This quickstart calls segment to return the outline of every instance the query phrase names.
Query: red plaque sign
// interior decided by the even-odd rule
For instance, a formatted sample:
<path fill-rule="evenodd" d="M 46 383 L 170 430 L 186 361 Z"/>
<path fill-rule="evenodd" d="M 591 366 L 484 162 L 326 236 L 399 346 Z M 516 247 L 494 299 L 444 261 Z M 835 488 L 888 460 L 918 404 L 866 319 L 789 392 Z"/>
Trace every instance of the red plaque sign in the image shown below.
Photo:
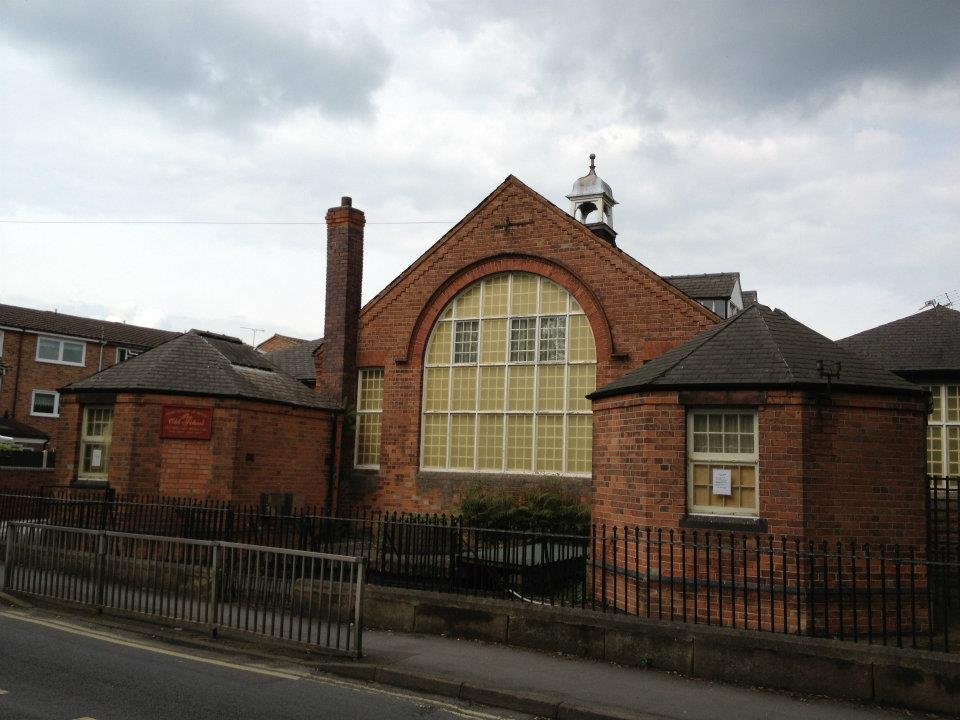
<path fill-rule="evenodd" d="M 164 406 L 162 410 L 160 438 L 173 439 L 196 439 L 209 440 L 212 435 L 212 418 L 213 414 L 211 408 L 199 408 L 172 406 Z"/>

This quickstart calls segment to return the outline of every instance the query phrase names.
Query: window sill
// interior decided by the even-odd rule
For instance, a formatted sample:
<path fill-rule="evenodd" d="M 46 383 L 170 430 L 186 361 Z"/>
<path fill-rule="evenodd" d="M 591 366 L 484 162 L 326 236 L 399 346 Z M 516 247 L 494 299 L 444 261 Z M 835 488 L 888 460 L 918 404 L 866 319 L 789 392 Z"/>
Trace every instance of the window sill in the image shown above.
<path fill-rule="evenodd" d="M 77 479 L 70 483 L 70 487 L 80 489 L 98 489 L 108 487 L 109 483 L 108 479 L 104 478 L 99 479 L 78 477 Z"/>
<path fill-rule="evenodd" d="M 35 362 L 41 363 L 70 366 L 75 367 L 85 367 L 85 362 L 73 362 L 57 360 L 52 360 L 39 358 L 35 358 Z"/>
<path fill-rule="evenodd" d="M 700 529 L 706 530 L 763 533 L 768 532 L 768 523 L 764 518 L 743 517 L 700 515 L 688 515 L 681 519 L 679 524 L 681 528 Z"/>
<path fill-rule="evenodd" d="M 33 417 L 54 418 L 59 418 L 59 413 L 55 414 L 41 413 L 32 412 L 29 414 Z"/>

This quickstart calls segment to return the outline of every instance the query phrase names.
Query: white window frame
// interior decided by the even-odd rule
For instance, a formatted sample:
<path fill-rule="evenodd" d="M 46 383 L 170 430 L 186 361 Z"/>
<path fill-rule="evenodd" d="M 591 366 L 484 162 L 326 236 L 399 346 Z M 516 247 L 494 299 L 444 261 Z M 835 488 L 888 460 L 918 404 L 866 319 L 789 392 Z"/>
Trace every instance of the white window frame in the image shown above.
<path fill-rule="evenodd" d="M 125 361 L 137 356 L 143 352 L 143 351 L 132 348 L 126 347 L 117 347 L 115 351 L 115 365 Z M 129 355 L 121 361 L 120 357 L 121 352 L 127 353 Z M 132 357 L 129 353 L 133 353 Z"/>
<path fill-rule="evenodd" d="M 107 405 L 85 405 L 81 414 L 80 443 L 80 450 L 78 462 L 78 480 L 93 482 L 107 482 L 109 473 L 110 461 L 110 453 L 112 444 L 113 406 Z M 85 448 L 87 444 L 100 445 L 104 447 L 103 451 L 106 455 L 107 470 L 101 473 L 85 472 L 83 468 L 85 453 Z M 110 429 L 109 435 L 91 436 L 86 435 L 88 414 L 92 410 L 102 410 L 109 409 L 111 413 L 109 425 Z"/>
<path fill-rule="evenodd" d="M 357 383 L 357 421 L 354 436 L 354 467 L 358 469 L 370 469 L 375 470 L 379 469 L 380 450 L 382 449 L 383 411 L 383 395 L 385 379 L 385 372 L 383 367 L 359 368 Z M 360 423 L 361 417 L 366 415 L 379 415 L 381 423 L 380 428 L 380 441 L 381 445 L 377 453 L 378 462 L 374 464 L 359 464 Z M 379 373 L 381 377 L 381 401 L 380 408 L 375 410 L 362 410 L 360 404 L 362 385 L 364 376 L 369 373 Z"/>
<path fill-rule="evenodd" d="M 759 470 L 759 412 L 754 408 L 735 408 L 699 407 L 689 409 L 687 413 L 687 497 L 686 506 L 688 515 L 703 517 L 719 517 L 758 518 L 760 506 L 760 486 L 761 480 Z M 693 477 L 695 464 L 703 464 L 737 466 L 753 466 L 755 470 L 755 490 L 756 508 L 715 508 L 711 506 L 694 506 L 694 486 Z M 737 415 L 752 414 L 753 420 L 754 451 L 750 453 L 700 452 L 693 451 L 694 417 L 699 414 L 710 415 Z"/>
<path fill-rule="evenodd" d="M 86 351 L 86 341 L 49 335 L 37 335 L 35 361 L 43 363 L 65 365 L 80 367 L 85 367 Z M 59 343 L 58 359 L 57 360 L 40 357 L 40 344 L 45 340 Z M 82 349 L 80 362 L 67 361 L 63 359 L 65 343 L 71 343 L 80 345 Z"/>
<path fill-rule="evenodd" d="M 939 389 L 941 405 L 941 418 L 937 421 L 933 420 L 932 413 L 927 416 L 927 427 L 936 427 L 941 428 L 941 460 L 942 474 L 934 475 L 929 472 L 929 467 L 926 467 L 928 477 L 941 479 L 958 476 L 950 474 L 949 461 L 949 428 L 960 428 L 960 419 L 951 422 L 948 417 L 948 404 L 947 387 L 954 387 L 960 389 L 960 381 L 948 383 L 936 384 L 926 384 L 922 386 L 931 392 L 935 389 Z M 927 462 L 925 459 L 925 467 Z"/>
<path fill-rule="evenodd" d="M 590 472 L 568 471 L 568 445 L 571 416 L 584 416 L 592 418 L 592 411 L 570 408 L 568 393 L 571 366 L 586 365 L 598 366 L 596 357 L 587 361 L 570 359 L 570 317 L 587 315 L 581 305 L 579 312 L 571 312 L 571 301 L 577 301 L 568 289 L 548 278 L 525 271 L 507 271 L 501 274 L 509 276 L 505 314 L 487 315 L 483 313 L 485 288 L 484 283 L 489 277 L 477 281 L 462 289 L 437 318 L 427 343 L 420 380 L 421 384 L 419 465 L 421 471 L 450 473 L 508 475 L 544 477 L 592 477 L 592 461 Z M 563 366 L 563 402 L 561 410 L 509 410 L 509 381 L 505 378 L 503 409 L 496 411 L 481 411 L 479 407 L 481 369 L 485 367 L 502 367 L 509 378 L 509 368 L 515 366 L 534 367 L 533 384 L 535 393 L 538 386 L 540 368 L 546 366 Z M 501 415 L 504 419 L 504 427 L 501 469 L 479 468 L 479 452 L 480 432 L 475 433 L 473 457 L 474 468 L 451 467 L 453 450 L 450 437 L 453 415 L 473 415 L 477 424 L 481 415 Z M 452 410 L 453 381 L 448 382 L 448 401 L 446 411 L 426 411 L 427 393 L 426 372 L 428 368 L 451 368 L 477 366 L 476 392 L 478 407 L 473 413 Z M 464 293 L 478 283 L 480 287 L 479 308 L 478 358 L 476 363 L 454 363 L 452 350 L 456 319 L 453 315 L 454 304 Z M 541 416 L 562 417 L 562 469 L 558 471 L 536 469 L 538 427 Z M 531 468 L 527 469 L 508 469 L 509 418 L 513 416 L 532 416 Z M 426 465 L 424 461 L 426 440 L 425 419 L 429 415 L 447 417 L 447 440 L 445 464 L 441 467 Z M 563 359 L 555 361 L 540 361 L 541 318 L 564 317 Z M 492 363 L 482 361 L 483 323 L 484 319 L 506 319 L 505 361 Z M 513 277 L 532 274 L 537 280 L 537 302 L 534 314 L 514 315 L 511 311 L 513 296 Z M 534 343 L 532 360 L 511 360 L 512 320 L 533 319 Z M 430 363 L 427 356 L 435 333 L 444 318 L 451 324 L 451 351 L 446 362 Z M 565 313 L 544 312 L 541 307 L 542 284 L 546 281 L 553 282 L 564 290 L 569 298 Z"/>
<path fill-rule="evenodd" d="M 31 394 L 31 408 L 30 415 L 38 417 L 48 417 L 55 418 L 59 417 L 59 406 L 60 396 L 58 392 L 52 390 L 34 389 Z M 42 394 L 53 395 L 54 397 L 54 413 L 42 413 L 34 411 L 35 403 L 35 399 L 38 393 Z"/>

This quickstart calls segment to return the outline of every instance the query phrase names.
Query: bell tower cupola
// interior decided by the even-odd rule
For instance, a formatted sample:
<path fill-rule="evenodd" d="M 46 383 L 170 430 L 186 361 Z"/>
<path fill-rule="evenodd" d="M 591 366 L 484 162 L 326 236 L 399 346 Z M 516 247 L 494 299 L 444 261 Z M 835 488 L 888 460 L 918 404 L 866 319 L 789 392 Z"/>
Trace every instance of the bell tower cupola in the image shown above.
<path fill-rule="evenodd" d="M 613 228 L 612 211 L 617 202 L 613 197 L 611 186 L 596 174 L 595 161 L 596 155 L 591 153 L 589 172 L 574 183 L 571 193 L 566 196 L 571 202 L 571 214 L 590 229 L 596 235 L 614 244 L 617 233 Z"/>

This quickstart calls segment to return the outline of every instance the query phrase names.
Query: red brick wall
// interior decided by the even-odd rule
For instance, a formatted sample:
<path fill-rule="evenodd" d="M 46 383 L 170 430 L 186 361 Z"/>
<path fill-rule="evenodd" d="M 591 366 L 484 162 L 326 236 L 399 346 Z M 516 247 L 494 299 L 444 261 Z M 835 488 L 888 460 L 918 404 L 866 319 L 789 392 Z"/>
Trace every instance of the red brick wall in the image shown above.
<path fill-rule="evenodd" d="M 86 342 L 85 366 L 65 365 L 36 361 L 36 352 L 38 335 L 9 330 L 3 332 L 3 351 L 0 355 L 0 361 L 9 368 L 0 388 L 0 415 L 8 414 L 15 419 L 48 434 L 51 438 L 48 449 L 56 449 L 56 439 L 59 423 L 58 418 L 31 415 L 33 390 L 58 390 L 66 385 L 89 376 L 115 364 L 117 345 L 109 344 L 102 346 L 102 366 L 101 361 L 101 345 L 97 342 Z"/>
<path fill-rule="evenodd" d="M 114 402 L 114 422 L 108 482 L 117 492 L 256 502 L 262 492 L 293 492 L 296 502 L 321 505 L 326 501 L 333 415 L 326 411 L 241 400 L 121 393 Z M 214 412 L 211 440 L 160 439 L 160 420 L 162 408 L 169 405 L 209 408 Z M 59 441 L 65 449 L 58 459 L 57 482 L 65 485 L 75 480 L 78 464 L 80 413 L 76 395 L 69 394 L 64 397 L 63 421 Z"/>
<path fill-rule="evenodd" d="M 282 335 L 273 335 L 272 337 L 261 343 L 256 347 L 259 351 L 267 353 L 282 349 L 286 349 L 301 344 L 298 340 Z"/>
<path fill-rule="evenodd" d="M 595 523 L 679 528 L 686 513 L 686 406 L 757 407 L 759 438 L 759 515 L 770 534 L 819 540 L 898 543 L 922 547 L 925 541 L 924 400 L 865 394 L 814 395 L 790 390 L 755 393 L 697 393 L 655 392 L 603 399 L 594 403 L 594 476 L 593 517 Z"/>
<path fill-rule="evenodd" d="M 926 483 L 925 454 L 926 404 L 923 399 L 908 399 L 879 395 L 855 395 L 835 392 L 825 404 L 810 403 L 805 408 L 805 438 L 804 475 L 806 489 L 804 507 L 808 535 L 817 539 L 912 545 L 923 551 L 926 539 Z"/>
<path fill-rule="evenodd" d="M 0 466 L 0 492 L 9 491 L 39 491 L 41 488 L 55 484 L 55 471 L 48 469 L 26 468 L 12 468 Z"/>
<path fill-rule="evenodd" d="M 359 367 L 385 367 L 384 407 L 380 472 L 356 473 L 344 487 L 344 502 L 402 510 L 450 511 L 474 477 L 450 473 L 421 474 L 418 470 L 422 369 L 424 347 L 438 314 L 459 291 L 482 277 L 499 272 L 524 271 L 546 276 L 563 286 L 580 302 L 591 322 L 598 349 L 598 384 L 603 384 L 684 341 L 717 322 L 711 313 L 673 288 L 640 263 L 596 236 L 554 205 L 511 177 L 397 280 L 366 306 L 360 316 Z M 486 481 L 497 484 L 502 479 L 485 474 Z M 508 218 L 519 226 L 500 228 Z M 529 476 L 529 482 L 542 483 L 544 478 Z M 514 485 L 521 480 L 511 475 Z"/>

